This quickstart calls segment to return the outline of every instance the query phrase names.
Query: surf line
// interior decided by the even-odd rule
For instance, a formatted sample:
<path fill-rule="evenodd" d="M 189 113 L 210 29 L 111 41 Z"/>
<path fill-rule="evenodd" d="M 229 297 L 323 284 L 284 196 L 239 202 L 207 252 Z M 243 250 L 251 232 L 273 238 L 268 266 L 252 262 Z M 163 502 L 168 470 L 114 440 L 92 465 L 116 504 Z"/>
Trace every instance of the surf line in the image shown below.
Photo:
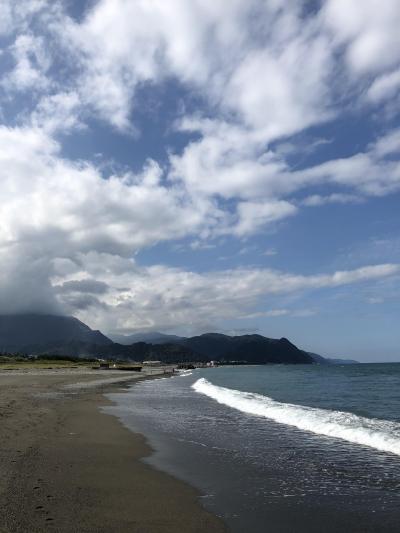
<path fill-rule="evenodd" d="M 209 397 L 222 404 L 247 414 L 267 418 L 276 422 L 294 427 L 317 434 L 340 439 L 356 444 L 370 447 L 380 451 L 400 455 L 400 423 L 363 417 L 348 412 L 336 411 L 279 402 L 268 397 L 257 393 L 245 392 L 214 385 L 205 378 L 201 378 L 191 385 L 195 391 Z"/>

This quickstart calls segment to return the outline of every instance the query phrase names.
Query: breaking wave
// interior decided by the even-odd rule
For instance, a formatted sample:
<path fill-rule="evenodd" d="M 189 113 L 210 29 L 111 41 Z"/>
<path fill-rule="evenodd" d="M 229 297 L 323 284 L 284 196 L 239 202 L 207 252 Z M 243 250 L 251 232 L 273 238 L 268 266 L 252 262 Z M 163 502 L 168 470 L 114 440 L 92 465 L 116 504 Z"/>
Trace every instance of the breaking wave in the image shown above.
<path fill-rule="evenodd" d="M 342 439 L 352 443 L 371 447 L 381 451 L 400 455 L 400 423 L 363 417 L 347 412 L 335 411 L 279 402 L 260 394 L 240 391 L 214 385 L 204 378 L 200 378 L 191 387 L 197 392 L 203 394 L 215 400 L 219 403 L 249 414 L 267 418 L 286 425 L 293 426 L 299 429 L 330 437 Z"/>

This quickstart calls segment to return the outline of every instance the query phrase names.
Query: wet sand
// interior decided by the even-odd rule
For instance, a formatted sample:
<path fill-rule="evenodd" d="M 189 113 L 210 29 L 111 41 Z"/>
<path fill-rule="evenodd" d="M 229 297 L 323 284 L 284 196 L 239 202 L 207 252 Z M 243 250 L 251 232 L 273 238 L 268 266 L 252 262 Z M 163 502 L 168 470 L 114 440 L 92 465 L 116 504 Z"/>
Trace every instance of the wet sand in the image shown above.
<path fill-rule="evenodd" d="M 119 377 L 113 372 L 63 371 L 56 372 L 48 371 L 17 373 L 0 372 L 0 532 L 41 532 L 45 531 L 72 532 L 216 532 L 227 531 L 220 520 L 203 509 L 198 500 L 198 493 L 188 485 L 143 463 L 140 459 L 150 454 L 151 450 L 141 435 L 130 432 L 115 417 L 102 413 L 99 408 L 109 403 L 102 394 L 122 388 L 123 383 L 107 383 L 86 387 L 85 382 Z M 140 376 L 126 375 L 121 378 L 132 382 Z"/>

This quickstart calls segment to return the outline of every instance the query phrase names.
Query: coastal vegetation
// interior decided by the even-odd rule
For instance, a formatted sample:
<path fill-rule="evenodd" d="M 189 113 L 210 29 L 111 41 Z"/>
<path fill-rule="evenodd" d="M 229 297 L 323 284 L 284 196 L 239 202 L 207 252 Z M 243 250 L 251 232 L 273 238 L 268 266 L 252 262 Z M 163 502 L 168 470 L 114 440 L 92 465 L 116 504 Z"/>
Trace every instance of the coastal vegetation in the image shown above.
<path fill-rule="evenodd" d="M 21 353 L 0 353 L 0 370 L 28 369 L 42 369 L 85 368 L 90 368 L 98 360 L 91 358 L 82 358 L 67 356 L 48 355 L 36 356 L 31 356 Z"/>

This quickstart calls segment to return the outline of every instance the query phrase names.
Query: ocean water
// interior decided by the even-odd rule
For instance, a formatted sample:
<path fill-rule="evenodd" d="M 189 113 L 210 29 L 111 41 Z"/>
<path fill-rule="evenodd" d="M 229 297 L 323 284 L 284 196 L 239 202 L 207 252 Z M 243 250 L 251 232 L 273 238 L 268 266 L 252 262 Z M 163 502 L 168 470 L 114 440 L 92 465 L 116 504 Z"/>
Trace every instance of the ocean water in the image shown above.
<path fill-rule="evenodd" d="M 400 532 L 400 364 L 366 364 L 342 366 L 276 365 L 198 369 L 175 377 L 141 382 L 121 393 L 109 395 L 116 405 L 105 409 L 119 417 L 131 429 L 146 435 L 155 452 L 145 461 L 186 481 L 199 489 L 203 505 L 223 518 L 231 531 L 244 532 L 393 532 Z"/>

